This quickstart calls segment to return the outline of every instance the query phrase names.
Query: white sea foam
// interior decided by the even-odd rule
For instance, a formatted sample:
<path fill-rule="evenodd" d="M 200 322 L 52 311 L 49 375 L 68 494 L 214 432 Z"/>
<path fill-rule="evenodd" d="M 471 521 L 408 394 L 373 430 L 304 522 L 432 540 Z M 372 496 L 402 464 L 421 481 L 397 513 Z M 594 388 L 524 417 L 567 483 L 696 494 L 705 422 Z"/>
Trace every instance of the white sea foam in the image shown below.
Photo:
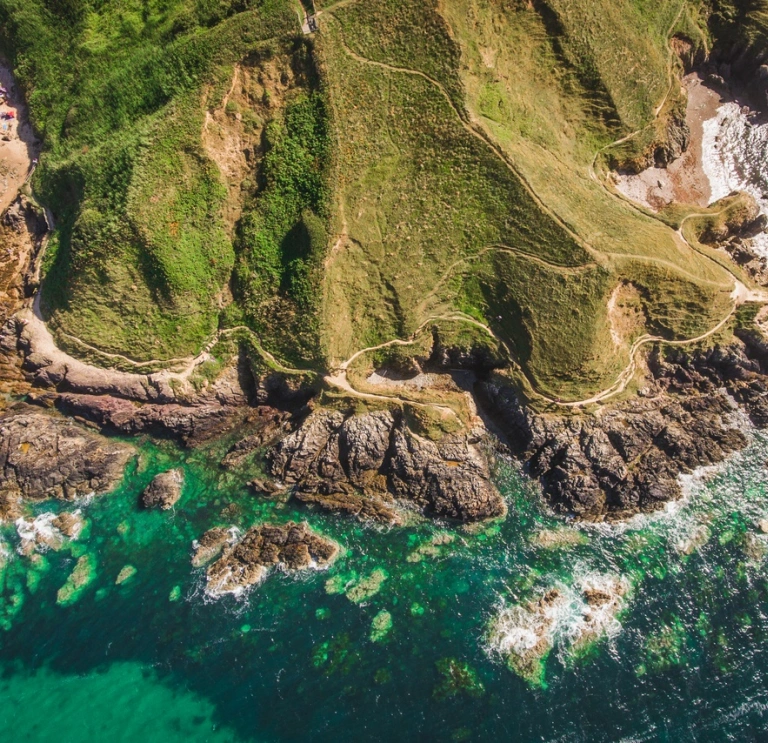
<path fill-rule="evenodd" d="M 702 156 L 702 166 L 710 184 L 712 202 L 726 196 L 733 191 L 746 191 L 756 198 L 762 214 L 768 214 L 768 140 L 768 124 L 753 125 L 749 110 L 729 101 L 719 107 L 715 116 L 703 123 Z M 754 250 L 768 258 L 768 234 L 762 233 L 753 239 Z"/>
<path fill-rule="evenodd" d="M 560 581 L 553 583 L 549 589 L 531 600 L 510 606 L 502 606 L 492 622 L 488 638 L 488 650 L 506 657 L 516 657 L 524 661 L 532 657 L 544 655 L 557 645 L 561 656 L 566 656 L 586 645 L 604 638 L 612 638 L 620 632 L 621 626 L 617 616 L 625 605 L 630 583 L 626 578 L 615 574 L 586 570 L 586 566 L 578 565 L 573 582 L 568 585 Z"/>
<path fill-rule="evenodd" d="M 22 555 L 32 549 L 43 551 L 50 549 L 59 549 L 64 541 L 63 535 L 52 523 L 57 517 L 56 513 L 46 512 L 29 521 L 22 517 L 15 521 L 17 532 L 21 540 L 19 551 Z"/>

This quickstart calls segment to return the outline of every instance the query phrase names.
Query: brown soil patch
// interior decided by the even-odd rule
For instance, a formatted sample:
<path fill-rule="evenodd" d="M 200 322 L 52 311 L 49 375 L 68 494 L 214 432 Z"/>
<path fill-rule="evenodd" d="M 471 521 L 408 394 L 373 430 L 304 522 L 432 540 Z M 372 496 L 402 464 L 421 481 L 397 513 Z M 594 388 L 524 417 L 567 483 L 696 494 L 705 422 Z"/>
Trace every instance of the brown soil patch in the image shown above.
<path fill-rule="evenodd" d="M 202 142 L 207 154 L 218 166 L 228 191 L 225 219 L 232 232 L 241 215 L 245 198 L 257 189 L 258 167 L 264 152 L 264 130 L 267 124 L 283 110 L 291 93 L 305 84 L 303 74 L 292 67 L 290 55 L 277 54 L 266 59 L 250 58 L 235 66 L 230 88 L 218 106 L 210 108 L 210 91 L 205 104 L 207 108 L 202 134 Z"/>
<path fill-rule="evenodd" d="M 30 172 L 31 162 L 38 155 L 39 147 L 31 127 L 28 122 L 26 109 L 20 92 L 15 84 L 8 67 L 0 61 L 0 83 L 10 94 L 4 103 L 0 104 L 0 216 L 13 201 Z M 15 118 L 11 120 L 5 120 L 3 116 L 12 112 Z"/>
<path fill-rule="evenodd" d="M 690 144 L 685 153 L 666 168 L 649 168 L 636 175 L 614 175 L 616 186 L 626 196 L 657 212 L 673 203 L 678 203 L 707 206 L 711 196 L 710 185 L 702 166 L 703 123 L 714 116 L 721 101 L 719 93 L 703 84 L 697 73 L 691 73 L 682 80 L 687 94 L 686 121 L 690 131 Z"/>
<path fill-rule="evenodd" d="M 622 282 L 613 291 L 608 301 L 608 313 L 611 335 L 614 345 L 618 348 L 631 345 L 634 340 L 645 332 L 647 319 L 643 310 L 642 299 L 639 289 L 630 282 Z"/>

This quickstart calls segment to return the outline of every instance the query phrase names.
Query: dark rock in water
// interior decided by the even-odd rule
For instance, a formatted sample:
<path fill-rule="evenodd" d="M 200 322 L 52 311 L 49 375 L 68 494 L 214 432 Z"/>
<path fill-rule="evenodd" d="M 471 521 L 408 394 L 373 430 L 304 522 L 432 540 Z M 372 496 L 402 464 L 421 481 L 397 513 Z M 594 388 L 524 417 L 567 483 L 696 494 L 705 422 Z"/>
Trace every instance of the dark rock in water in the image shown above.
<path fill-rule="evenodd" d="M 261 493 L 269 495 L 277 494 L 282 492 L 286 489 L 273 481 L 268 479 L 255 478 L 248 483 L 249 487 L 258 493 Z"/>
<path fill-rule="evenodd" d="M 168 510 L 180 499 L 184 478 L 183 469 L 178 468 L 158 474 L 154 478 L 143 492 L 141 498 L 142 505 L 146 508 L 159 508 L 163 510 Z"/>
<path fill-rule="evenodd" d="M 0 418 L 0 493 L 7 498 L 17 493 L 28 499 L 54 498 L 68 500 L 91 494 L 103 494 L 115 488 L 121 480 L 125 466 L 134 453 L 133 448 L 124 443 L 108 439 L 82 428 L 71 421 L 29 408 L 24 408 L 19 411 L 14 411 Z"/>
<path fill-rule="evenodd" d="M 151 403 L 141 404 L 122 398 L 106 395 L 86 395 L 65 393 L 56 397 L 56 405 L 62 412 L 94 422 L 105 431 L 130 435 L 145 433 L 153 436 L 176 439 L 188 446 L 194 446 L 216 437 L 242 423 L 248 411 L 243 408 L 223 405 L 217 402 L 186 405 L 177 403 L 157 404 Z"/>
<path fill-rule="evenodd" d="M 207 594 L 214 596 L 230 593 L 237 595 L 262 580 L 271 568 L 279 566 L 288 571 L 327 567 L 339 554 L 339 547 L 335 542 L 314 533 L 306 523 L 289 522 L 283 525 L 262 524 L 253 527 L 233 544 L 229 543 L 229 532 L 220 528 L 206 541 L 220 546 L 224 553 L 207 569 Z M 206 539 L 208 532 L 201 540 L 201 545 Z M 222 531 L 228 538 L 223 540 Z"/>
<path fill-rule="evenodd" d="M 768 386 L 757 356 L 768 352 L 754 339 L 745 346 L 718 347 L 690 355 L 675 350 L 663 357 L 656 351 L 647 360 L 652 379 L 646 395 L 600 409 L 593 415 L 571 416 L 535 413 L 521 403 L 514 390 L 499 381 L 489 380 L 480 387 L 485 406 L 504 430 L 514 451 L 526 462 L 531 474 L 540 479 L 545 495 L 555 510 L 589 520 L 617 519 L 657 509 L 681 494 L 678 476 L 700 467 L 721 462 L 729 453 L 745 447 L 747 439 L 740 429 L 739 406 L 745 410 L 755 425 L 768 426 Z"/>
<path fill-rule="evenodd" d="M 215 527 L 204 533 L 200 539 L 195 545 L 195 551 L 192 560 L 193 567 L 200 567 L 209 562 L 220 555 L 226 545 L 234 543 L 234 539 L 232 535 L 232 530 L 221 527 Z"/>
<path fill-rule="evenodd" d="M 504 514 L 504 502 L 491 482 L 487 460 L 478 447 L 479 440 L 466 433 L 447 436 L 438 444 L 418 436 L 408 429 L 398 411 L 379 411 L 361 415 L 346 415 L 337 411 L 323 411 L 311 415 L 291 434 L 279 442 L 269 454 L 272 475 L 294 488 L 298 498 L 332 508 L 392 522 L 398 520 L 393 497 L 430 514 L 468 521 Z"/>

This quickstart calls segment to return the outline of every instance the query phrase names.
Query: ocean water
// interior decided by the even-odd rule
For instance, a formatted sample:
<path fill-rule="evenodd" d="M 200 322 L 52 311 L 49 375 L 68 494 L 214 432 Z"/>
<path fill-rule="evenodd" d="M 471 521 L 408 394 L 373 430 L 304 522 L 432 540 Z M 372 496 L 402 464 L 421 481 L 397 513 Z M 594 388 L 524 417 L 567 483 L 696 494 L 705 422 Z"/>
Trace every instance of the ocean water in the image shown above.
<path fill-rule="evenodd" d="M 143 442 L 139 459 L 115 493 L 78 504 L 87 522 L 79 540 L 31 558 L 18 554 L 19 538 L 15 524 L 0 526 L 0 588 L 0 741 L 35 741 L 385 741 L 762 741 L 768 739 L 768 538 L 759 527 L 768 514 L 768 436 L 758 433 L 748 448 L 717 469 L 687 477 L 685 498 L 664 512 L 617 526 L 580 526 L 547 514 L 536 487 L 510 463 L 499 463 L 496 479 L 510 506 L 505 520 L 472 528 L 428 521 L 387 529 L 252 495 L 244 485 L 246 474 L 225 473 L 217 464 L 221 450 L 192 453 Z M 191 542 L 212 525 L 303 519 L 344 546 L 344 553 L 328 571 L 293 575 L 275 573 L 243 598 L 207 599 L 202 572 L 190 566 Z M 185 493 L 172 512 L 139 510 L 138 494 L 156 472 L 178 464 L 186 469 Z M 509 663 L 502 650 L 522 645 L 536 621 L 546 640 L 532 671 Z M 553 588 L 557 593 L 546 621 L 532 618 L 531 607 Z M 590 610 L 584 587 L 616 593 L 612 602 Z M 81 565 L 79 589 L 67 578 Z M 57 504 L 43 503 L 36 513 L 57 510 Z"/>
<path fill-rule="evenodd" d="M 768 160 L 768 123 L 762 123 L 754 112 L 730 100 L 719 106 L 715 116 L 703 123 L 702 154 L 703 169 L 709 180 L 711 189 L 711 202 L 717 201 L 734 191 L 745 191 L 755 197 L 761 213 L 768 215 L 768 170 L 765 165 Z M 753 245 L 759 254 L 768 258 L 768 233 L 764 232 L 753 238 Z"/>

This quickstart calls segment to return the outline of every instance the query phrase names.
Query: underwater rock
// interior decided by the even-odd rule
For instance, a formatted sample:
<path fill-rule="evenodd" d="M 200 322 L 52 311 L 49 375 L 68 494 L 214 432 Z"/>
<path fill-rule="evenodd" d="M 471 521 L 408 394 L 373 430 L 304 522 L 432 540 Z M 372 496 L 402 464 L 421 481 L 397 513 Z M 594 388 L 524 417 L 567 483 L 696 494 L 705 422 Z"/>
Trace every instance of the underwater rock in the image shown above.
<path fill-rule="evenodd" d="M 126 582 L 133 578 L 136 574 L 137 570 L 134 566 L 129 564 L 124 566 L 119 573 L 115 581 L 116 585 L 121 585 Z"/>
<path fill-rule="evenodd" d="M 545 549 L 566 549 L 587 544 L 589 540 L 587 536 L 582 532 L 572 528 L 563 527 L 552 529 L 543 529 L 536 532 L 531 536 L 529 540 L 532 545 Z"/>
<path fill-rule="evenodd" d="M 433 695 L 437 700 L 446 700 L 462 693 L 474 698 L 479 698 L 484 694 L 485 689 L 476 672 L 468 663 L 460 661 L 454 658 L 443 658 L 436 663 L 436 667 L 441 677 L 441 681 L 434 690 Z"/>
<path fill-rule="evenodd" d="M 393 621 L 391 613 L 385 610 L 382 610 L 376 614 L 372 621 L 371 627 L 370 638 L 372 642 L 380 642 L 387 636 L 393 625 Z"/>
<path fill-rule="evenodd" d="M 94 558 L 87 554 L 79 558 L 72 572 L 64 585 L 59 590 L 57 594 L 57 604 L 67 606 L 77 601 L 88 586 L 96 578 L 96 567 Z"/>
<path fill-rule="evenodd" d="M 335 542 L 314 533 L 306 523 L 289 522 L 282 525 L 261 524 L 253 527 L 231 545 L 222 544 L 223 554 L 208 568 L 206 576 L 206 594 L 216 597 L 226 594 L 240 595 L 250 587 L 260 582 L 272 568 L 278 567 L 290 572 L 308 569 L 321 569 L 326 567 L 338 556 L 339 548 Z M 213 541 L 219 541 L 222 535 L 218 533 Z"/>
<path fill-rule="evenodd" d="M 170 510 L 181 496 L 184 479 L 184 471 L 180 467 L 157 474 L 143 492 L 141 498 L 142 505 L 146 508 L 158 508 L 162 510 Z"/>
<path fill-rule="evenodd" d="M 512 450 L 527 463 L 532 476 L 539 478 L 548 501 L 555 511 L 594 521 L 624 519 L 636 513 L 655 511 L 682 494 L 678 476 L 723 461 L 727 455 L 744 447 L 747 442 L 738 408 L 742 408 L 757 427 L 768 427 L 768 382 L 763 364 L 768 368 L 768 352 L 759 339 L 745 332 L 742 345 L 714 348 L 689 354 L 674 349 L 663 356 L 657 350 L 648 356 L 649 380 L 641 396 L 600 408 L 595 414 L 563 415 L 536 413 L 523 404 L 513 389 L 501 379 L 490 379 L 479 385 L 483 404 L 502 429 Z"/>
<path fill-rule="evenodd" d="M 125 466 L 134 453 L 133 448 L 125 443 L 107 439 L 82 428 L 71 421 L 24 407 L 20 412 L 14 411 L 0 418 L 0 494 L 19 493 L 26 498 L 37 500 L 52 498 L 71 500 L 81 496 L 105 493 L 115 488 L 121 480 Z"/>
<path fill-rule="evenodd" d="M 711 532 L 706 524 L 699 524 L 688 534 L 686 534 L 672 544 L 676 551 L 683 555 L 691 555 L 705 545 L 709 540 L 711 536 Z"/>
<path fill-rule="evenodd" d="M 297 497 L 326 507 L 392 523 L 399 520 L 394 499 L 432 515 L 470 521 L 502 515 L 505 509 L 503 500 L 491 482 L 487 459 L 479 447 L 480 438 L 473 433 L 452 434 L 436 443 L 410 432 L 398 411 L 379 411 L 358 415 L 346 415 L 336 410 L 313 413 L 292 433 L 280 441 L 269 453 L 270 470 L 273 476 L 292 486 Z"/>

